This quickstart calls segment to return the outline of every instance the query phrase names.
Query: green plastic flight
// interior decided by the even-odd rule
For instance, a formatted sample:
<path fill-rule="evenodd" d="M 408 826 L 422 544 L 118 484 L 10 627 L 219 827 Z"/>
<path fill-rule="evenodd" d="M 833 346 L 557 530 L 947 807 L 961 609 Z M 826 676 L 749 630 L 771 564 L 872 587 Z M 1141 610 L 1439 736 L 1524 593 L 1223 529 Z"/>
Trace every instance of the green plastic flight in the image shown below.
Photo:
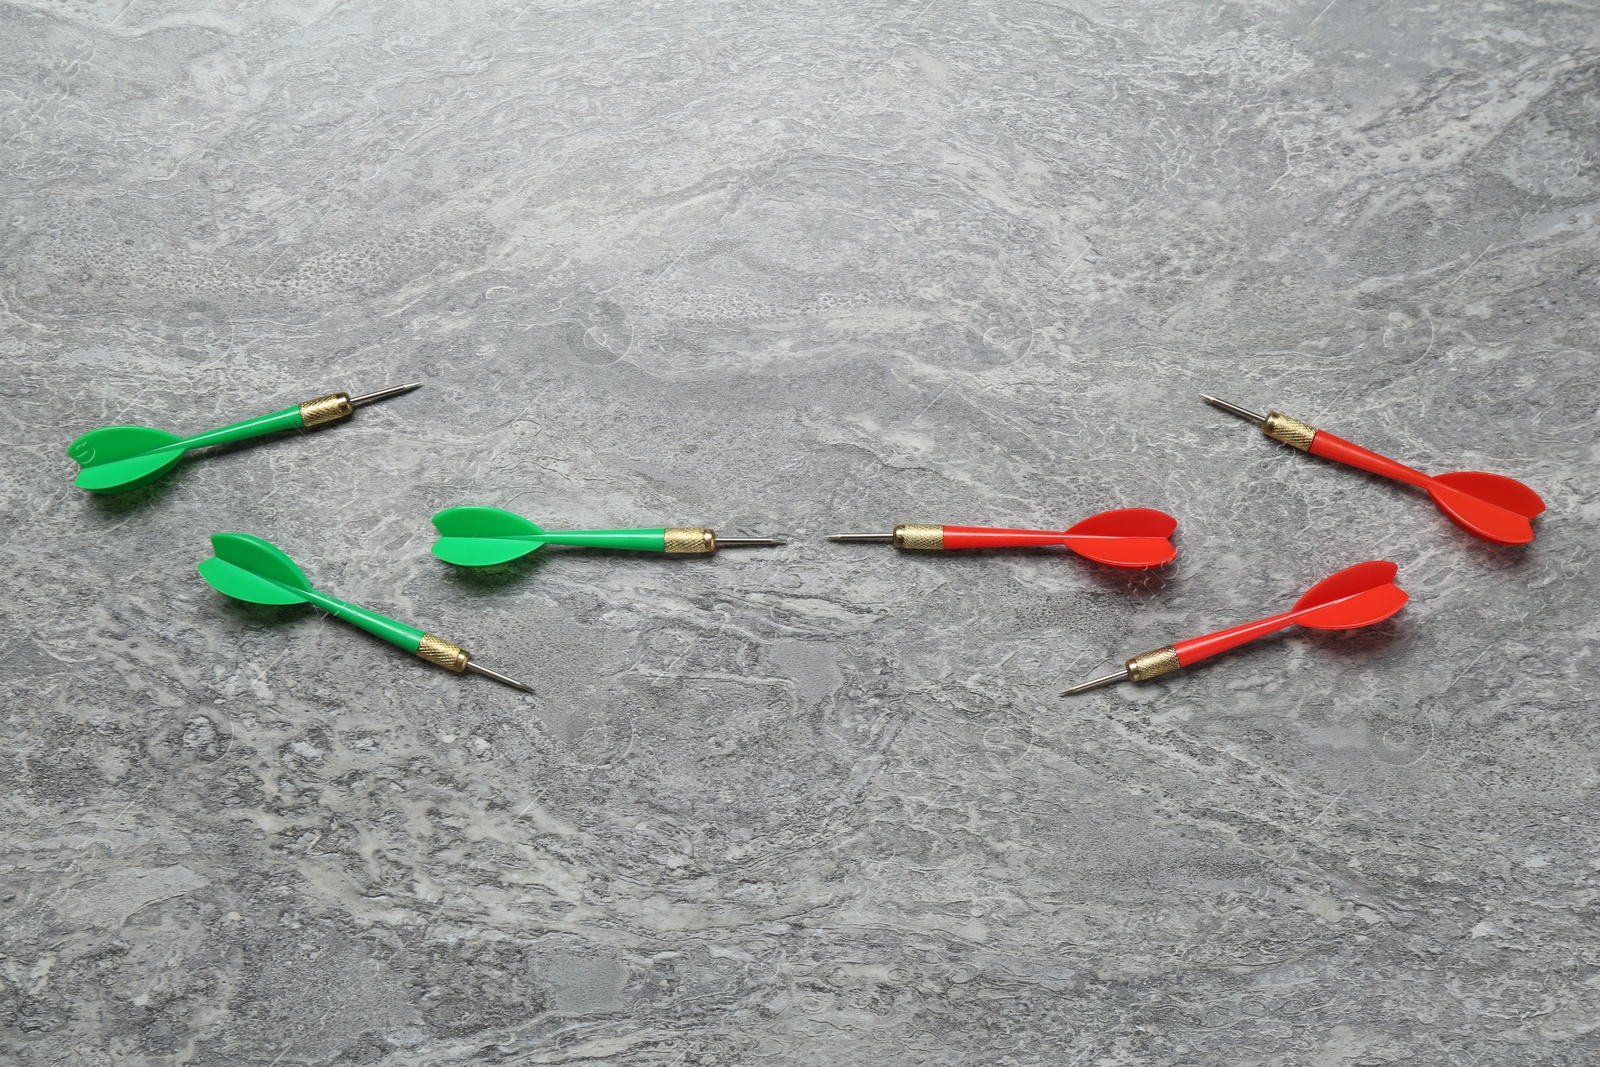
<path fill-rule="evenodd" d="M 72 442 L 66 453 L 82 467 L 74 483 L 78 488 L 97 493 L 112 493 L 132 490 L 156 481 L 178 464 L 188 450 L 240 441 L 284 430 L 312 427 L 348 417 L 358 407 L 417 389 L 421 382 L 386 389 L 353 398 L 343 392 L 332 393 L 271 413 L 184 438 L 156 428 L 136 426 L 111 426 L 87 432 Z"/>
<path fill-rule="evenodd" d="M 449 508 L 436 514 L 432 521 L 440 535 L 432 549 L 434 556 L 459 566 L 488 566 L 513 561 L 548 545 L 640 551 L 679 555 L 705 555 L 719 548 L 778 545 L 784 542 L 769 538 L 719 538 L 708 528 L 665 528 L 565 531 L 547 531 L 524 517 L 493 507 L 466 506 Z"/>
<path fill-rule="evenodd" d="M 204 580 L 221 593 L 246 602 L 269 605 L 312 604 L 416 656 L 452 670 L 475 672 L 531 694 L 534 690 L 521 683 L 475 663 L 463 648 L 422 630 L 316 590 L 299 566 L 279 548 L 258 537 L 240 533 L 217 533 L 210 538 L 215 555 L 196 567 Z"/>

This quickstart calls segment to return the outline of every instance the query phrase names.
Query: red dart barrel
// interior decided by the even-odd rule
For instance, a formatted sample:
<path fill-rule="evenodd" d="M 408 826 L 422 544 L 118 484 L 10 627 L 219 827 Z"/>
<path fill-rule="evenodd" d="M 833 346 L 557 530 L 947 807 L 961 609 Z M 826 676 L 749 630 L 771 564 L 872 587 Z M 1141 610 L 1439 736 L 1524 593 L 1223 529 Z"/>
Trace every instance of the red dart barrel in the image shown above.
<path fill-rule="evenodd" d="M 1425 490 L 1438 508 L 1456 525 L 1482 539 L 1502 545 L 1515 546 L 1530 543 L 1536 536 L 1530 521 L 1545 511 L 1545 504 L 1535 491 L 1513 479 L 1485 472 L 1465 471 L 1432 476 L 1274 410 L 1264 416 L 1211 396 L 1202 394 L 1208 402 L 1256 424 L 1266 435 L 1302 451 Z"/>
<path fill-rule="evenodd" d="M 1398 567 L 1390 561 L 1369 561 L 1346 568 L 1316 584 L 1297 601 L 1294 610 L 1138 654 L 1125 662 L 1123 669 L 1074 685 L 1061 694 L 1068 697 L 1121 681 L 1147 681 L 1295 624 L 1313 629 L 1332 630 L 1353 629 L 1378 623 L 1399 611 L 1409 601 L 1406 593 L 1393 583 Z"/>

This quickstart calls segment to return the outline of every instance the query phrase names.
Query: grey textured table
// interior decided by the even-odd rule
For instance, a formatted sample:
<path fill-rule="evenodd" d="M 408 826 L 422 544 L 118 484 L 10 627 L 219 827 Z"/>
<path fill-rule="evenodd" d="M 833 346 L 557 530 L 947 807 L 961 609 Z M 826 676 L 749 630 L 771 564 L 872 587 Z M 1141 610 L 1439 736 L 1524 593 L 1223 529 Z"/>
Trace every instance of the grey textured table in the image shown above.
<path fill-rule="evenodd" d="M 1594 701 L 1600 26 L 1593 3 L 1117 3 L 462 4 L 13 0 L 0 6 L 4 507 L 0 1061 L 39 1064 L 1591 1064 L 1600 1061 L 1600 733 Z M 1533 546 L 1509 551 L 1468 538 L 1414 491 L 1294 453 L 1200 402 L 1199 391 L 1288 412 L 1431 471 L 1482 468 L 1524 478 L 1550 503 Z M 537 698 L 434 669 L 309 610 L 247 608 L 219 597 L 194 574 L 213 530 L 251 531 L 284 546 L 326 589 L 441 632 L 539 687 Z M 1412 604 L 1374 632 L 1283 636 L 1162 681 L 1060 700 L 1059 689 L 1132 653 L 1285 606 L 1314 579 L 1365 558 L 1395 559 Z M 317 395 L 411 380 L 426 387 L 336 425 L 193 459 L 155 487 L 103 499 L 75 491 L 64 445 L 87 428 L 128 421 L 193 432 Z M 787 547 L 690 561 L 561 550 L 488 573 L 458 573 L 428 555 L 436 509 L 496 504 L 564 528 L 693 525 L 790 537 Z M 1059 527 L 1105 507 L 1141 505 L 1180 517 L 1176 565 L 1131 577 L 1054 551 L 923 556 L 826 543 L 826 533 L 913 521 Z"/>

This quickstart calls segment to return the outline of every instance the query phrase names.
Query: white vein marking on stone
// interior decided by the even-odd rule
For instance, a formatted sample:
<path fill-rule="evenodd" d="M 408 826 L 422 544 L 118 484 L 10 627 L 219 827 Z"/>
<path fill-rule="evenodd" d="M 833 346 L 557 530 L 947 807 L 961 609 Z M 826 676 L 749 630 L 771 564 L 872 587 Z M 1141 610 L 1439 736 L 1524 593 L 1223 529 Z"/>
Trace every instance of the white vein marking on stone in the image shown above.
<path fill-rule="evenodd" d="M 1344 789 L 1339 792 L 1318 815 L 1311 820 L 1307 825 L 1307 829 L 1314 826 L 1326 815 L 1332 810 L 1335 806 L 1349 791 L 1351 786 L 1347 785 Z"/>
<path fill-rule="evenodd" d="M 1080 261 L 1092 248 L 1092 244 L 1086 244 L 1083 250 L 1054 277 L 1049 284 L 1053 284 L 1058 281 Z"/>
<path fill-rule="evenodd" d="M 1486 254 L 1494 245 L 1488 245 L 1453 279 L 1445 285 L 1443 291 L 1447 291 L 1454 287 Z"/>
<path fill-rule="evenodd" d="M 928 404 L 908 425 L 915 426 L 928 411 L 939 402 L 947 392 L 954 388 L 954 383 L 946 385 L 944 389 L 937 395 Z"/>

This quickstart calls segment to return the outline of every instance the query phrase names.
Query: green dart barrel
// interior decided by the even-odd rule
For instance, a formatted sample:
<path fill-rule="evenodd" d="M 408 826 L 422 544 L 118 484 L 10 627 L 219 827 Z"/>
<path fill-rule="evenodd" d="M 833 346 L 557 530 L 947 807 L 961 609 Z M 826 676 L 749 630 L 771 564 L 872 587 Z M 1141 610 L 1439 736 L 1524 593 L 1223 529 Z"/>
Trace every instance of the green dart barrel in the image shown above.
<path fill-rule="evenodd" d="M 73 482 L 78 488 L 97 493 L 124 492 L 154 482 L 178 464 L 188 450 L 232 443 L 283 430 L 314 427 L 350 416 L 357 407 L 407 392 L 421 385 L 417 383 L 379 391 L 354 398 L 343 392 L 327 394 L 278 411 L 184 438 L 162 430 L 137 426 L 104 427 L 81 435 L 67 448 L 67 454 L 83 468 Z"/>
<path fill-rule="evenodd" d="M 471 661 L 471 654 L 455 643 L 314 589 L 302 570 L 282 550 L 260 538 L 240 533 L 218 533 L 211 538 L 215 555 L 197 565 L 199 573 L 213 588 L 233 598 L 252 603 L 274 605 L 310 603 L 414 655 L 451 670 L 478 673 L 529 693 L 532 688 Z"/>
<path fill-rule="evenodd" d="M 524 517 L 495 507 L 461 506 L 438 512 L 432 520 L 440 535 L 432 549 L 434 556 L 459 566 L 483 566 L 506 563 L 550 545 L 650 552 L 672 555 L 707 555 L 722 547 L 739 547 L 782 544 L 771 538 L 720 538 L 709 528 L 664 528 L 566 531 L 547 531 Z"/>

